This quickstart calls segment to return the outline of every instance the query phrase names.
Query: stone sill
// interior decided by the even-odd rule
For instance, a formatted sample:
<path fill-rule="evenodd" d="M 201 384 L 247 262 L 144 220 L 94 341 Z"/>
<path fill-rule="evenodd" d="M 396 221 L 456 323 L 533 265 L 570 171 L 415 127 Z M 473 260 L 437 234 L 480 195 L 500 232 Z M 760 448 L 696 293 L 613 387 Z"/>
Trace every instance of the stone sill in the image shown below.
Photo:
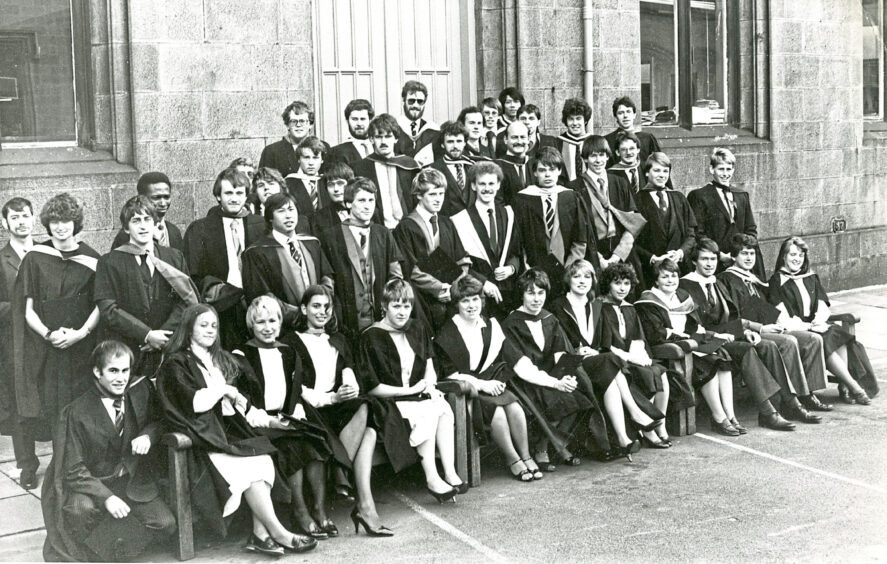
<path fill-rule="evenodd" d="M 772 143 L 768 140 L 756 137 L 749 131 L 730 126 L 717 125 L 719 126 L 697 126 L 693 129 L 689 130 L 678 127 L 650 127 L 643 130 L 655 135 L 664 149 L 685 148 L 709 148 L 719 145 L 738 146 L 736 145 L 767 147 Z"/>
<path fill-rule="evenodd" d="M 887 122 L 883 121 L 864 121 L 863 132 L 863 142 L 866 144 L 870 143 L 880 145 L 887 143 Z"/>
<path fill-rule="evenodd" d="M 116 162 L 110 153 L 100 151 L 94 152 L 82 148 L 66 149 L 38 149 L 11 149 L 0 152 L 0 180 L 45 178 L 78 175 L 138 173 L 132 166 Z"/>

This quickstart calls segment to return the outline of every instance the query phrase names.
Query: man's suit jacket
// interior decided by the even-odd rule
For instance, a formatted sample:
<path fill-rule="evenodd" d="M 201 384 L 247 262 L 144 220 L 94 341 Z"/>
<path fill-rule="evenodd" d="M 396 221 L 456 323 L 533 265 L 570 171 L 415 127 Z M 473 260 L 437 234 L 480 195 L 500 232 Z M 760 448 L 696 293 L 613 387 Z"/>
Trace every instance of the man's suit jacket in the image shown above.
<path fill-rule="evenodd" d="M 662 150 L 657 138 L 653 135 L 644 131 L 636 131 L 635 134 L 640 142 L 638 162 L 639 164 L 639 170 L 643 170 L 643 166 L 647 158 L 654 152 L 658 152 Z M 614 165 L 619 161 L 616 144 L 621 129 L 617 129 L 605 135 L 605 137 L 611 149 L 611 156 L 607 166 L 610 167 Z M 643 186 L 644 182 L 640 180 L 640 185 Z"/>
<path fill-rule="evenodd" d="M 168 235 L 169 243 L 168 247 L 178 250 L 183 252 L 183 237 L 180 229 L 174 224 L 168 220 L 164 220 L 165 222 Z M 121 228 L 116 235 L 111 247 L 112 250 L 123 245 L 129 242 L 130 236 Z"/>
<path fill-rule="evenodd" d="M 295 146 L 285 137 L 280 140 L 268 145 L 263 149 L 258 165 L 260 167 L 268 167 L 276 169 L 284 177 L 299 170 L 299 158 L 295 150 Z"/>
<path fill-rule="evenodd" d="M 526 155 L 531 159 L 536 157 L 540 148 L 548 146 L 550 147 L 559 148 L 559 144 L 556 137 L 543 134 L 537 131 L 536 138 L 533 147 L 528 149 Z M 496 153 L 496 158 L 502 158 L 506 155 L 507 151 L 505 143 L 506 130 L 502 130 L 497 136 Z"/>
<path fill-rule="evenodd" d="M 701 188 L 689 192 L 687 199 L 693 209 L 697 222 L 697 237 L 709 237 L 718 244 L 720 251 L 729 254 L 731 249 L 733 236 L 739 232 L 757 238 L 758 232 L 751 206 L 749 194 L 745 191 L 731 188 L 735 212 L 734 221 L 730 220 L 730 214 L 718 192 L 718 188 L 711 183 Z M 757 249 L 758 258 L 753 271 L 759 278 L 766 279 L 765 270 L 759 249 Z M 719 260 L 719 272 L 725 269 Z"/>
<path fill-rule="evenodd" d="M 507 155 L 495 161 L 500 167 L 503 173 L 503 178 L 497 200 L 501 199 L 501 203 L 505 205 L 511 205 L 516 194 L 528 186 L 534 184 L 530 167 L 529 159 L 524 158 L 522 164 L 517 157 Z M 517 170 L 518 166 L 522 167 L 524 171 L 523 179 Z"/>
<path fill-rule="evenodd" d="M 469 206 L 472 206 L 476 198 L 475 192 L 470 187 L 468 181 L 468 171 L 471 166 L 463 165 L 464 180 L 466 188 L 465 192 L 461 189 L 455 177 L 444 159 L 440 158 L 431 163 L 429 167 L 440 171 L 444 176 L 447 182 L 447 186 L 444 197 L 444 201 L 440 213 L 449 217 L 455 214 Z M 467 193 L 467 199 L 464 197 Z"/>
<path fill-rule="evenodd" d="M 325 158 L 325 164 L 336 162 L 341 162 L 350 166 L 364 158 L 359 151 L 351 141 L 346 141 L 332 148 Z"/>
<path fill-rule="evenodd" d="M 281 247 L 280 243 L 269 233 L 258 240 L 242 254 L 243 270 L 243 288 L 247 304 L 260 295 L 271 294 L 283 302 L 296 307 L 300 305 L 289 298 L 282 272 L 283 266 L 278 255 L 278 251 Z M 323 278 L 329 275 L 330 269 L 325 257 L 321 251 L 320 243 L 315 237 L 303 236 L 299 240 L 303 254 L 307 254 L 314 266 L 314 270 L 307 268 L 310 284 L 320 284 Z"/>
<path fill-rule="evenodd" d="M 415 200 L 411 193 L 412 181 L 418 171 L 418 164 L 415 170 L 409 170 L 401 168 L 397 168 L 398 188 L 402 196 L 402 200 L 405 204 L 403 211 L 404 218 L 415 208 Z M 378 177 L 376 170 L 375 161 L 368 158 L 359 161 L 354 164 L 353 168 L 355 176 L 360 176 L 368 178 L 374 182 L 378 189 L 379 185 Z M 381 202 L 381 197 L 377 193 L 376 202 L 376 209 L 372 219 L 374 223 L 384 224 L 383 210 Z"/>
<path fill-rule="evenodd" d="M 649 190 L 642 190 L 637 196 L 638 211 L 648 220 L 635 241 L 635 249 L 645 271 L 643 276 L 649 285 L 655 281 L 650 263 L 651 257 L 661 255 L 671 250 L 682 249 L 684 256 L 682 272 L 689 271 L 690 254 L 696 243 L 696 220 L 692 208 L 682 193 L 674 190 L 666 190 L 669 204 L 667 222 L 664 222 L 657 203 Z"/>

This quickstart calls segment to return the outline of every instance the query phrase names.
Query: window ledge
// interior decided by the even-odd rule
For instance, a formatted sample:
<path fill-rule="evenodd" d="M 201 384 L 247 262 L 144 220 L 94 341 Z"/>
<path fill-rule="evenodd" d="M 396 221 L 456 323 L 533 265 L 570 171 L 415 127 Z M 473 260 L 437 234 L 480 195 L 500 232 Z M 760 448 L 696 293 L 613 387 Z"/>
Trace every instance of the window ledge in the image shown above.
<path fill-rule="evenodd" d="M 887 122 L 883 121 L 865 121 L 863 129 L 864 132 L 863 136 L 863 140 L 887 140 Z"/>
<path fill-rule="evenodd" d="M 695 126 L 691 131 L 680 127 L 648 127 L 643 130 L 655 135 L 664 149 L 678 148 L 709 147 L 719 144 L 735 146 L 740 145 L 769 145 L 770 140 L 759 138 L 749 131 L 727 125 L 705 126 Z"/>

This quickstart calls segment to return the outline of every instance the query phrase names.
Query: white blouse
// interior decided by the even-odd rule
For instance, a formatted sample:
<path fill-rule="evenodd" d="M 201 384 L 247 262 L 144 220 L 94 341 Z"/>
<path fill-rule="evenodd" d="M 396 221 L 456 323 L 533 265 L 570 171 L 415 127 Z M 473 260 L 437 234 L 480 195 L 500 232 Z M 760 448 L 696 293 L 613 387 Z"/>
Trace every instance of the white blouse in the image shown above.
<path fill-rule="evenodd" d="M 264 399 L 266 411 L 280 411 L 284 406 L 286 391 L 286 376 L 283 364 L 282 354 L 279 348 L 259 348 L 258 351 L 264 377 Z"/>

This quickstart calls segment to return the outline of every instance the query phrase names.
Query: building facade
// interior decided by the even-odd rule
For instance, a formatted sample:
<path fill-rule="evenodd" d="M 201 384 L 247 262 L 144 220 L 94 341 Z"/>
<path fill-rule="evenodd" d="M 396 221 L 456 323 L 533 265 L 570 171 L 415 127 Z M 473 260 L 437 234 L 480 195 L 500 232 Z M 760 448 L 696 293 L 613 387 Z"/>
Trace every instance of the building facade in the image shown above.
<path fill-rule="evenodd" d="M 183 227 L 213 204 L 210 187 L 217 172 L 238 156 L 258 157 L 263 147 L 284 135 L 280 111 L 292 100 L 304 100 L 316 110 L 315 133 L 335 145 L 347 134 L 341 109 L 353 97 L 370 98 L 378 112 L 400 113 L 400 85 L 410 77 L 426 82 L 430 91 L 427 111 L 437 123 L 456 116 L 460 109 L 513 84 L 543 111 L 542 129 L 555 134 L 561 130 L 560 110 L 564 100 L 578 95 L 593 106 L 592 129 L 599 134 L 614 129 L 611 102 L 626 94 L 638 102 L 643 128 L 656 134 L 672 160 L 674 185 L 686 191 L 708 182 L 708 155 L 714 146 L 729 147 L 738 157 L 736 181 L 750 192 L 769 269 L 780 241 L 791 233 L 803 236 L 811 245 L 815 267 L 831 290 L 887 282 L 887 114 L 884 110 L 884 0 L 259 0 L 0 0 L 0 199 L 22 194 L 39 206 L 55 193 L 71 190 L 88 204 L 84 240 L 107 251 L 121 203 L 133 193 L 138 171 L 162 170 L 175 182 L 172 219 Z"/>

